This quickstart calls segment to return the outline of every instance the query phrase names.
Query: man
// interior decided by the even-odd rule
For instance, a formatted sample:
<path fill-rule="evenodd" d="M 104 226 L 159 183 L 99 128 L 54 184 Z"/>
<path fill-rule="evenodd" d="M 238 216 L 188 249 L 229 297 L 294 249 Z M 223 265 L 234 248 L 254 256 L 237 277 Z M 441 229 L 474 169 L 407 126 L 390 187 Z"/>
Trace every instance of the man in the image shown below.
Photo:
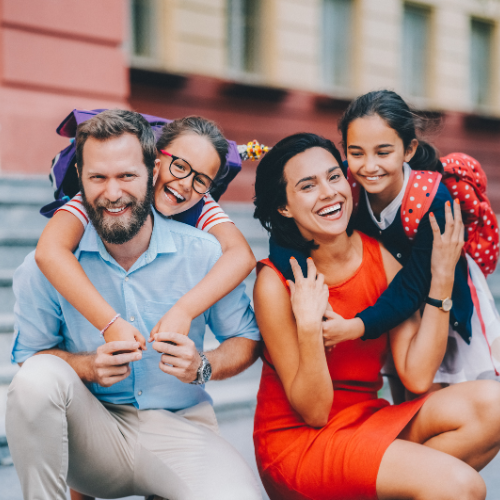
<path fill-rule="evenodd" d="M 170 332 L 160 333 L 150 349 L 140 351 L 138 342 L 104 342 L 97 331 L 47 282 L 30 254 L 14 276 L 16 330 L 11 359 L 23 365 L 11 384 L 6 419 L 8 441 L 26 499 L 50 498 L 65 499 L 66 484 L 85 494 L 106 498 L 134 495 L 157 495 L 170 499 L 261 499 L 256 481 L 240 455 L 218 435 L 216 418 L 203 386 L 211 367 L 213 380 L 236 375 L 255 361 L 260 337 L 248 299 L 241 285 L 192 323 L 189 337 Z M 77 164 L 84 202 L 92 223 L 87 229 L 75 254 L 91 281 L 112 307 L 146 334 L 170 306 L 205 276 L 222 253 L 216 239 L 186 225 L 163 218 L 151 209 L 153 180 L 158 173 L 154 136 L 148 124 L 138 113 L 110 109 L 79 125 L 77 137 Z M 212 352 L 201 353 L 206 322 L 222 344 Z"/>

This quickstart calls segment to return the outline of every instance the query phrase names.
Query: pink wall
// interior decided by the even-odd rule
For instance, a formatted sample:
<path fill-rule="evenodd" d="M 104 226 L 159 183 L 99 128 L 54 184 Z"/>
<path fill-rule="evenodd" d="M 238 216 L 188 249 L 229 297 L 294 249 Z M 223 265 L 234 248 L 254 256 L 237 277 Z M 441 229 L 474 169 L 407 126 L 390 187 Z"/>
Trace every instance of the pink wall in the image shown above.
<path fill-rule="evenodd" d="M 129 85 L 127 62 L 122 48 L 126 15 L 127 2 L 120 0 L 1 0 L 0 16 L 0 174 L 33 174 L 48 173 L 51 159 L 63 147 L 67 144 L 67 140 L 56 135 L 55 130 L 60 121 L 74 108 L 128 107 Z"/>

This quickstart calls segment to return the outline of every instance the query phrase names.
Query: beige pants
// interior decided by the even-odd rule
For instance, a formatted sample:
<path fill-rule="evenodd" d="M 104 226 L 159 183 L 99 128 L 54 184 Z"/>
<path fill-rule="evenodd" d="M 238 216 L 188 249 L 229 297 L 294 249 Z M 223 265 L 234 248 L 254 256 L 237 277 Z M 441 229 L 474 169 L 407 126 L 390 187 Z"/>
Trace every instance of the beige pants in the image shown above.
<path fill-rule="evenodd" d="M 114 498 L 132 495 L 156 495 L 172 500 L 183 499 L 252 500 L 261 499 L 259 487 L 251 470 L 236 450 L 219 435 L 215 415 L 210 404 L 204 403 L 175 413 L 164 410 L 139 410 L 129 405 L 102 404 L 91 394 L 71 367 L 58 357 L 50 355 L 38 355 L 27 360 L 15 377 L 9 389 L 7 407 L 6 426 L 9 445 L 25 499 L 49 499 L 66 500 L 66 484 L 85 494 L 102 498 Z"/>

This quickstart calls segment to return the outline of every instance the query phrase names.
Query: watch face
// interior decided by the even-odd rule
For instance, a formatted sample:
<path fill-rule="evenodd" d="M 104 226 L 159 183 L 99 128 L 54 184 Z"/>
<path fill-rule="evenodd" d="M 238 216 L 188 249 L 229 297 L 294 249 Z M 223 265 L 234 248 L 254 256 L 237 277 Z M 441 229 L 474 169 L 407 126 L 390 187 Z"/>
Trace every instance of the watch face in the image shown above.
<path fill-rule="evenodd" d="M 203 383 L 208 382 L 211 376 L 212 372 L 211 366 L 209 362 L 207 361 L 204 366 L 203 369 L 202 375 Z"/>
<path fill-rule="evenodd" d="M 442 307 L 443 311 L 447 312 L 451 310 L 453 304 L 452 300 L 453 299 L 447 298 L 442 301 Z"/>

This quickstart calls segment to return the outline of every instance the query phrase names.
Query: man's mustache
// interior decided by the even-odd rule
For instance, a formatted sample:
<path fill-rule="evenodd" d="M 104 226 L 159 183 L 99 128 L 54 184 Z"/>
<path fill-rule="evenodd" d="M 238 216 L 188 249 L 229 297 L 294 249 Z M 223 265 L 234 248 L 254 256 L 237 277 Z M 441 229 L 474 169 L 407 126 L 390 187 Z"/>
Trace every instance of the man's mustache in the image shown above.
<path fill-rule="evenodd" d="M 108 200 L 96 200 L 94 205 L 96 209 L 104 209 L 115 208 L 131 205 L 138 200 L 134 197 L 128 196 L 130 197 L 122 197 L 116 201 L 112 202 Z"/>

